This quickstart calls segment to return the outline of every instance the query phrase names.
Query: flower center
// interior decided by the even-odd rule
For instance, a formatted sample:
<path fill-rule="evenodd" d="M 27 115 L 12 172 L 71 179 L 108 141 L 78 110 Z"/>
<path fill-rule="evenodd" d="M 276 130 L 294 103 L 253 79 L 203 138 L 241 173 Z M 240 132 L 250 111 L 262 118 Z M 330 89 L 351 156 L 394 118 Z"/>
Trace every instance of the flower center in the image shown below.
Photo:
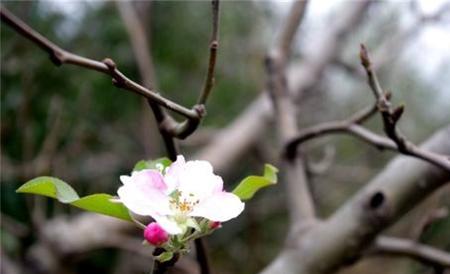
<path fill-rule="evenodd" d="M 200 201 L 196 199 L 195 195 L 189 192 L 186 196 L 182 191 L 178 190 L 174 190 L 169 196 L 171 197 L 170 202 L 171 208 L 179 214 L 182 215 L 186 215 L 192 211 L 195 205 L 197 205 Z"/>

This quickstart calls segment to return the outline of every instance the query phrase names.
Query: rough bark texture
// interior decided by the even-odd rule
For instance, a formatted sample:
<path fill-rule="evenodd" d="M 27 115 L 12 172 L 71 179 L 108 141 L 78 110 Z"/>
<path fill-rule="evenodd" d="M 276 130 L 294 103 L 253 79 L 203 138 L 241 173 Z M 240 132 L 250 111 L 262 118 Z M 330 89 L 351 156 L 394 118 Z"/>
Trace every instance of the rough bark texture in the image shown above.
<path fill-rule="evenodd" d="M 390 162 L 384 170 L 348 201 L 329 218 L 319 223 L 302 235 L 294 234 L 290 236 L 289 244 L 269 266 L 260 273 L 265 274 L 280 273 L 293 274 L 303 274 L 329 273 L 358 258 L 363 250 L 370 245 L 377 235 L 438 188 L 450 180 L 450 173 L 444 170 L 419 160 L 403 156 L 399 156 Z M 450 155 L 450 125 L 438 132 L 421 146 L 425 149 L 445 155 Z"/>

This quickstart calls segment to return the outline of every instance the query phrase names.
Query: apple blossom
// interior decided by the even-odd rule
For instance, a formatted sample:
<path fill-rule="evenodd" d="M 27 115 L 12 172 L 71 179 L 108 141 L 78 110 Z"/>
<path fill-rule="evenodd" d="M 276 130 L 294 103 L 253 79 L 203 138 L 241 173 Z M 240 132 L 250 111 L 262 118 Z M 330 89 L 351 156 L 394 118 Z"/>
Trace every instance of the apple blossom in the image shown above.
<path fill-rule="evenodd" d="M 244 203 L 234 194 L 223 190 L 223 181 L 221 177 L 214 174 L 212 165 L 206 161 L 185 161 L 184 157 L 180 155 L 166 170 L 148 169 L 134 172 L 129 176 L 120 176 L 123 185 L 117 190 L 120 201 L 132 212 L 138 215 L 151 216 L 163 230 L 172 235 L 184 234 L 190 227 L 200 231 L 199 222 L 206 220 L 210 222 L 224 222 L 236 217 L 244 210 Z"/>
<path fill-rule="evenodd" d="M 169 240 L 169 236 L 167 232 L 163 229 L 162 230 L 161 226 L 154 222 L 151 222 L 144 230 L 144 238 L 151 244 L 155 246 L 159 246 L 165 243 Z"/>

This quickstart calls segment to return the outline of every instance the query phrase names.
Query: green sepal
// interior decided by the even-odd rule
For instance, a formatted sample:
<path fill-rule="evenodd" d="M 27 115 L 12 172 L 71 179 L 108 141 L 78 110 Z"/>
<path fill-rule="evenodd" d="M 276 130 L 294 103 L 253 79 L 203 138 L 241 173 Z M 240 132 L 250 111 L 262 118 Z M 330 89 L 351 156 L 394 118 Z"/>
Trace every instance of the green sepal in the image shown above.
<path fill-rule="evenodd" d="M 169 251 L 165 251 L 159 255 L 155 257 L 155 261 L 156 260 L 160 262 L 165 262 L 171 260 L 173 257 L 174 253 Z"/>

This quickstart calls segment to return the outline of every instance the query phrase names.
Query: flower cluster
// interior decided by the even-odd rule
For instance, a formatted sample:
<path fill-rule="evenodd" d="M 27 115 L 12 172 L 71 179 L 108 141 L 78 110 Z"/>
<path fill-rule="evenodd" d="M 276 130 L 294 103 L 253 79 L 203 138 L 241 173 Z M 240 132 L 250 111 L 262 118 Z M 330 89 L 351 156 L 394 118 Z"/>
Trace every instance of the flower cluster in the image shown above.
<path fill-rule="evenodd" d="M 184 156 L 178 156 L 176 161 L 165 169 L 148 169 L 134 172 L 129 176 L 120 176 L 123 185 L 117 190 L 120 201 L 132 212 L 138 215 L 149 216 L 156 220 L 147 226 L 144 232 L 145 239 L 153 245 L 163 247 L 167 250 L 173 250 L 178 251 L 185 247 L 186 242 L 204 235 L 221 226 L 221 223 L 236 217 L 244 210 L 244 204 L 235 194 L 223 191 L 223 181 L 221 177 L 214 174 L 211 164 L 205 161 L 185 161 Z"/>

